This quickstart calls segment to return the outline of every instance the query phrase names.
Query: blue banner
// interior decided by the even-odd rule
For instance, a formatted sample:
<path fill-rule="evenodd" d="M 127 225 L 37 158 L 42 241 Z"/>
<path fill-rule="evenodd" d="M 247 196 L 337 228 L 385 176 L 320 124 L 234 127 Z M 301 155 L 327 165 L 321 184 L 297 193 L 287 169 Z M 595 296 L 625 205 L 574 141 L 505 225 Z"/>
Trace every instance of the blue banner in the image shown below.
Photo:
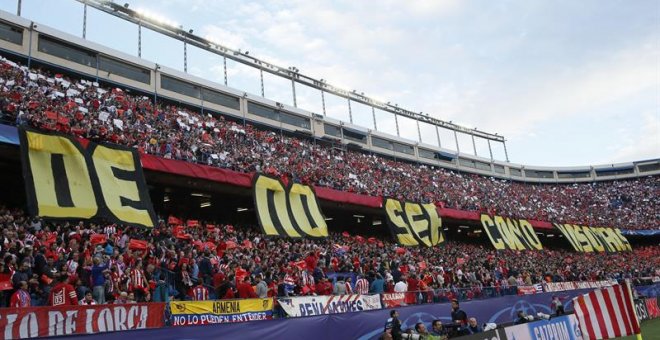
<path fill-rule="evenodd" d="M 382 334 L 386 320 L 389 316 L 390 309 L 307 317 L 249 322 L 240 324 L 221 324 L 191 327 L 177 327 L 144 331 L 132 331 L 128 334 L 121 332 L 94 336 L 93 339 L 125 339 L 125 336 L 164 339 L 261 338 L 276 338 L 280 339 L 309 338 L 310 334 L 331 334 L 333 339 L 376 339 Z M 477 318 L 479 325 L 489 321 L 499 324 L 511 322 L 516 318 L 517 312 L 521 310 L 530 315 L 540 312 L 551 315 L 550 304 L 553 296 L 558 295 L 564 303 L 567 312 L 572 310 L 572 298 L 590 291 L 585 289 L 557 293 L 546 293 L 523 296 L 510 296 L 481 300 L 462 302 L 460 306 L 469 316 Z M 450 321 L 451 307 L 449 303 L 440 303 L 396 308 L 399 311 L 402 329 L 413 328 L 417 322 L 424 322 L 430 329 L 432 320 Z M 87 336 L 77 336 L 76 339 L 85 339 Z"/>
<path fill-rule="evenodd" d="M 0 143 L 5 143 L 10 144 L 17 145 L 21 144 L 19 142 L 17 127 L 1 124 L 0 125 Z"/>
<path fill-rule="evenodd" d="M 634 288 L 640 296 L 649 297 L 660 297 L 660 283 L 655 283 L 655 284 L 644 286 L 635 286 Z"/>
<path fill-rule="evenodd" d="M 630 236 L 655 236 L 660 235 L 660 230 L 624 230 L 622 229 L 621 231 L 623 235 Z"/>

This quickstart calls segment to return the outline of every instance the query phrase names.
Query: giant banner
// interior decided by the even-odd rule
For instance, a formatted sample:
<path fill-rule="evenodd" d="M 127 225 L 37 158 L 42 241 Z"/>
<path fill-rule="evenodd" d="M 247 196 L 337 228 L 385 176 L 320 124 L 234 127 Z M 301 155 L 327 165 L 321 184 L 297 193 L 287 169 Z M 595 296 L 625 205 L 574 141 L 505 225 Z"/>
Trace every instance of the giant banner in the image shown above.
<path fill-rule="evenodd" d="M 41 217 L 58 219 L 87 219 L 100 218 L 114 222 L 152 227 L 156 222 L 156 216 L 153 210 L 137 150 L 111 144 L 81 143 L 70 136 L 43 133 L 34 130 L 21 128 L 19 132 L 24 177 L 26 186 L 28 206 L 30 213 Z"/>
<path fill-rule="evenodd" d="M 580 252 L 610 252 L 632 251 L 631 245 L 618 228 L 591 227 L 567 224 L 559 224 L 555 223 L 554 227 L 559 230 L 570 243 L 575 251 Z"/>
<path fill-rule="evenodd" d="M 379 295 L 371 295 L 350 294 L 346 295 L 318 296 L 309 296 L 285 298 L 279 298 L 278 301 L 280 305 L 289 316 L 296 317 L 353 312 L 381 309 L 382 308 Z"/>
<path fill-rule="evenodd" d="M 312 187 L 291 182 L 286 187 L 280 179 L 261 174 L 257 174 L 253 183 L 253 193 L 258 220 L 264 234 L 268 236 L 274 236 L 298 238 L 303 237 L 321 238 L 328 236 L 327 225 Z"/>
<path fill-rule="evenodd" d="M 401 246 L 413 246 L 422 245 L 428 247 L 432 247 L 445 242 L 445 237 L 442 228 L 442 222 L 440 217 L 434 204 L 425 204 L 409 202 L 404 203 L 395 199 L 387 198 L 383 204 L 388 225 L 393 236 Z"/>
<path fill-rule="evenodd" d="M 0 308 L 0 331 L 3 339 L 22 339 L 26 338 L 86 334 L 164 327 L 164 319 L 165 303 L 150 303 L 148 304 L 134 304 L 112 305 L 43 307 L 11 308 Z"/>
<path fill-rule="evenodd" d="M 170 302 L 171 317 L 173 326 L 205 325 L 209 324 L 230 323 L 272 319 L 273 302 L 273 298 L 261 298 L 259 299 L 223 300 L 207 301 L 200 301 Z"/>
<path fill-rule="evenodd" d="M 483 228 L 495 249 L 500 250 L 510 249 L 511 250 L 541 250 L 543 247 L 531 224 L 526 219 L 517 219 L 505 218 L 501 216 L 490 216 L 487 214 L 481 214 L 481 221 Z"/>

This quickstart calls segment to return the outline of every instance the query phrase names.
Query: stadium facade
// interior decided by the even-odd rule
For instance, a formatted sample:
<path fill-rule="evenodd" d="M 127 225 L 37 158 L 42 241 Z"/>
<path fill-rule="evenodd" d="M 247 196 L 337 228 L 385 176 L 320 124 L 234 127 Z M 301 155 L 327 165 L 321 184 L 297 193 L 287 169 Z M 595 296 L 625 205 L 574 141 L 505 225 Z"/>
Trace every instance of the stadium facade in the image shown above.
<path fill-rule="evenodd" d="M 0 10 L 0 50 L 25 61 L 27 65 L 42 64 L 98 81 L 123 87 L 156 98 L 165 99 L 200 109 L 203 113 L 220 114 L 228 118 L 246 122 L 284 133 L 339 142 L 346 148 L 377 154 L 398 160 L 436 166 L 453 170 L 505 179 L 535 183 L 575 183 L 624 179 L 660 174 L 660 159 L 644 160 L 626 163 L 571 167 L 548 167 L 528 166 L 476 156 L 409 140 L 337 120 L 257 96 L 123 53 Z"/>

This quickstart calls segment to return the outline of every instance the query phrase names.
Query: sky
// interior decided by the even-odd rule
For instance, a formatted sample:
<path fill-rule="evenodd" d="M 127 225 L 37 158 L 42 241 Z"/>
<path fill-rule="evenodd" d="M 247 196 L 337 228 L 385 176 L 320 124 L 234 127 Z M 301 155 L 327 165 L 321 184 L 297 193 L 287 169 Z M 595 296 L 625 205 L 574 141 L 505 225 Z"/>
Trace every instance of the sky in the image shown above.
<path fill-rule="evenodd" d="M 193 30 L 196 34 L 280 66 L 295 66 L 304 74 L 343 88 L 447 121 L 505 136 L 510 161 L 518 164 L 548 166 L 578 166 L 607 164 L 660 158 L 660 2 L 656 0 L 568 0 L 546 1 L 531 0 L 471 1 L 448 0 L 366 1 L 276 0 L 259 2 L 240 0 L 166 0 L 160 1 L 130 0 L 129 7 L 149 12 Z M 22 17 L 82 37 L 83 5 L 75 0 L 22 0 Z M 90 8 L 88 12 L 86 39 L 137 56 L 137 26 Z M 183 71 L 183 43 L 143 29 L 142 58 Z M 188 47 L 188 72 L 219 83 L 225 82 L 222 58 L 202 50 Z M 254 94 L 261 94 L 258 71 L 228 60 L 228 86 Z M 265 73 L 264 87 L 266 98 L 289 104 L 293 103 L 290 82 Z M 322 114 L 320 91 L 298 85 L 296 89 L 298 108 Z M 326 95 L 327 116 L 344 121 L 349 121 L 346 99 Z M 371 108 L 352 102 L 353 121 L 358 125 L 373 129 Z M 392 114 L 377 110 L 377 130 L 397 135 Z M 415 141 L 419 140 L 416 122 L 399 117 L 400 136 Z M 437 146 L 436 131 L 431 125 L 421 124 L 421 142 Z M 453 133 L 441 129 L 440 138 L 443 147 L 456 150 Z M 459 151 L 474 154 L 472 140 L 466 135 L 459 135 Z M 489 157 L 488 144 L 482 140 L 476 140 L 477 156 Z M 0 9 L 16 14 L 17 0 L 0 1 Z M 491 143 L 494 159 L 505 160 L 504 149 L 500 143 Z"/>

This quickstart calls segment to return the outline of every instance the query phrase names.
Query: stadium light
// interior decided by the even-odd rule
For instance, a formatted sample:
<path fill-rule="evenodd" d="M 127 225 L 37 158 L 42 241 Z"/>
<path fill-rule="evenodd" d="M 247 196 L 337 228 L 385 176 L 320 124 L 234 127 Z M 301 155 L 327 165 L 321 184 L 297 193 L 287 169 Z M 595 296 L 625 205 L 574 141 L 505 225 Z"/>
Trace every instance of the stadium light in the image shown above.
<path fill-rule="evenodd" d="M 239 208 L 241 207 L 237 208 L 237 212 L 241 212 L 246 211 L 249 209 L 247 208 Z"/>
<path fill-rule="evenodd" d="M 383 224 L 381 223 L 383 222 L 379 220 L 375 220 L 372 225 L 375 226 Z"/>
<path fill-rule="evenodd" d="M 200 208 L 204 208 L 209 207 L 211 206 L 211 202 L 204 202 L 200 204 Z"/>
<path fill-rule="evenodd" d="M 180 27 L 179 23 L 164 16 L 143 8 L 139 8 L 134 11 L 143 19 L 151 20 L 159 24 L 163 24 L 176 28 Z"/>

